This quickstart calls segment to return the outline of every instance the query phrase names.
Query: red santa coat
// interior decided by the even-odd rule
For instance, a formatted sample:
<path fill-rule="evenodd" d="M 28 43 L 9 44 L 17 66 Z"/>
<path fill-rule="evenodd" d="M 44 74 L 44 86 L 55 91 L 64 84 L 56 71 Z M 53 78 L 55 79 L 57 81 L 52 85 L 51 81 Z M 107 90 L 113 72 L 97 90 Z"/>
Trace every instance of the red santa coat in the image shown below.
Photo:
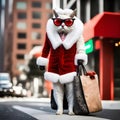
<path fill-rule="evenodd" d="M 60 75 L 61 75 L 72 72 L 76 70 L 74 63 L 74 59 L 76 52 L 76 42 L 70 49 L 66 50 L 63 45 L 61 45 L 57 48 L 54 50 L 51 44 L 49 39 L 48 38 L 46 34 L 46 38 L 42 53 L 42 57 L 47 58 L 49 53 L 50 53 L 49 60 L 48 68 L 48 72 L 51 72 L 56 73 Z"/>
<path fill-rule="evenodd" d="M 80 59 L 84 60 L 85 64 L 87 63 L 87 56 L 85 53 L 84 45 L 84 41 L 82 37 L 82 35 L 83 25 L 81 21 L 79 21 L 76 17 L 76 22 L 74 23 L 75 29 L 67 35 L 64 41 L 61 40 L 59 35 L 55 29 L 53 25 L 53 21 L 50 19 L 47 24 L 47 30 L 46 37 L 44 45 L 42 52 L 42 56 L 37 59 L 37 65 L 45 66 L 48 62 L 48 70 L 49 71 L 45 72 L 44 77 L 45 79 L 51 81 L 55 83 L 59 81 L 59 82 L 63 84 L 65 83 L 72 82 L 74 77 L 76 74 L 76 66 L 75 68 L 76 62 L 79 58 Z M 49 63 L 47 58 L 48 57 L 49 54 Z M 78 25 L 79 23 L 79 27 Z"/>

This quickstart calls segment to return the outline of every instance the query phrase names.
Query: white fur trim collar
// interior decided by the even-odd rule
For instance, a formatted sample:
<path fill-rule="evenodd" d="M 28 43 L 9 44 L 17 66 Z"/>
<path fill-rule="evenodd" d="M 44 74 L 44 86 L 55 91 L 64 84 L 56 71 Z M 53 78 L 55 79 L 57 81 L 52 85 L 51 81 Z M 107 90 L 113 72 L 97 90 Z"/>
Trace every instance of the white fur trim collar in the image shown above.
<path fill-rule="evenodd" d="M 53 22 L 52 19 L 49 19 L 47 23 L 47 29 L 46 27 L 47 31 L 47 34 L 50 41 L 52 45 L 53 49 L 54 49 L 58 48 L 62 43 L 65 49 L 70 49 L 73 45 L 74 44 L 75 44 L 80 37 L 83 31 L 83 24 L 79 19 L 75 17 L 74 26 L 73 28 L 76 28 L 72 30 L 66 37 L 64 41 L 62 41 L 59 35 L 56 30 L 54 24 L 53 26 Z"/>

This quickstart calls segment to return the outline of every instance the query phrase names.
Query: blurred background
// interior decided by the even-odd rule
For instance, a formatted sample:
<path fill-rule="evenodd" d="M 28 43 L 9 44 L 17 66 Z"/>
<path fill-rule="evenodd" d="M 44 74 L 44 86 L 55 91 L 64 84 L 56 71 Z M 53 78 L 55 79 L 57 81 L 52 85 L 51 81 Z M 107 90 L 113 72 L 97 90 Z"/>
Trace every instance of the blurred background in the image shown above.
<path fill-rule="evenodd" d="M 0 0 L 0 61 L 0 96 L 8 95 L 12 96 L 23 97 L 49 97 L 52 86 L 50 82 L 44 80 L 43 75 L 45 71 L 41 72 L 36 64 L 36 58 L 41 55 L 41 52 L 45 37 L 46 29 L 46 23 L 48 19 L 52 17 L 52 9 L 58 7 L 63 8 L 77 9 L 77 17 L 81 19 L 84 24 L 84 32 L 83 32 L 85 40 L 86 53 L 88 54 L 88 63 L 87 68 L 90 70 L 95 70 L 99 77 L 99 81 L 101 98 L 105 100 L 120 100 L 120 39 L 120 0 L 108 0 L 110 1 L 104 0 Z"/>

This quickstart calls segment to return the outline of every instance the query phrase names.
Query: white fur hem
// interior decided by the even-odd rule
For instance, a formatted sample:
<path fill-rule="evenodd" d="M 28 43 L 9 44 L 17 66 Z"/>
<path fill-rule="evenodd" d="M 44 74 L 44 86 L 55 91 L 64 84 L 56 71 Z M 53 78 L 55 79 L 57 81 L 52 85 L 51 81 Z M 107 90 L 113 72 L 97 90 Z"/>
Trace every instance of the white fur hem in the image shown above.
<path fill-rule="evenodd" d="M 83 64 L 86 65 L 88 61 L 88 58 L 86 54 L 84 53 L 80 53 L 75 55 L 75 59 L 74 62 L 76 66 L 77 64 L 77 60 L 80 60 L 78 59 L 83 60 Z"/>
<path fill-rule="evenodd" d="M 43 57 L 38 57 L 36 63 L 37 65 L 42 66 L 46 66 L 48 63 L 48 59 Z"/>
<path fill-rule="evenodd" d="M 60 75 L 55 73 L 49 72 L 45 72 L 44 75 L 45 80 L 52 81 L 50 82 L 57 83 L 58 81 L 60 76 L 58 76 Z"/>
<path fill-rule="evenodd" d="M 59 80 L 61 84 L 64 84 L 72 82 L 74 80 L 74 76 L 76 76 L 76 72 L 70 72 L 72 73 L 68 73 L 60 76 L 60 80 Z"/>
<path fill-rule="evenodd" d="M 45 72 L 44 77 L 44 79 L 50 81 L 54 83 L 57 83 L 58 81 L 62 84 L 64 84 L 72 82 L 74 80 L 74 76 L 76 76 L 76 72 L 66 73 L 68 74 L 60 75 L 55 73 L 49 72 Z"/>

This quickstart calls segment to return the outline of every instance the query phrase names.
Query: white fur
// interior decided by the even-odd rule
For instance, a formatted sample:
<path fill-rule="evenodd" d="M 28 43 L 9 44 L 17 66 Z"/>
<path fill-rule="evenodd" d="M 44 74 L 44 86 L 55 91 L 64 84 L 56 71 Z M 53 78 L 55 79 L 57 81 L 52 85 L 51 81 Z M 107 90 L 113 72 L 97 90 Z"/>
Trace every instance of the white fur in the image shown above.
<path fill-rule="evenodd" d="M 78 41 L 83 31 L 83 24 L 78 18 L 74 17 L 75 19 L 74 24 L 70 27 L 70 31 L 67 35 L 64 41 L 62 41 L 57 31 L 57 27 L 53 24 L 53 20 L 51 19 L 48 20 L 47 25 L 47 29 L 46 27 L 47 31 L 47 34 L 49 39 L 51 43 L 53 48 L 55 49 L 58 48 L 62 43 L 65 48 L 66 49 L 70 49 L 73 45 L 73 44 L 77 42 L 77 39 Z"/>
<path fill-rule="evenodd" d="M 63 102 L 64 90 L 64 86 L 58 82 L 57 83 L 53 83 L 53 87 L 54 91 L 53 92 L 54 96 L 57 106 L 57 110 L 56 114 L 59 115 L 63 114 Z"/>
<path fill-rule="evenodd" d="M 81 33 L 82 35 L 83 29 L 83 24 L 78 18 L 74 18 L 77 20 L 74 21 L 74 25 L 75 29 L 71 29 L 73 30 L 68 34 L 63 42 L 63 46 L 67 49 L 70 49 L 73 45 L 74 44 L 77 42 L 80 37 Z"/>
<path fill-rule="evenodd" d="M 53 73 L 49 72 L 45 72 L 44 76 L 46 80 L 49 80 L 53 82 L 54 96 L 55 100 L 57 104 L 57 108 L 58 106 L 56 114 L 59 115 L 63 114 L 63 101 L 64 91 L 66 91 L 66 95 L 68 103 L 68 112 L 69 110 L 68 114 L 70 115 L 74 115 L 73 108 L 74 103 L 73 86 L 73 82 L 72 84 L 73 79 L 76 74 L 76 72 L 73 72 L 59 76 L 58 74 Z M 66 90 L 64 90 L 64 82 L 66 86 Z M 61 82 L 58 82 L 58 78 L 59 80 Z"/>
<path fill-rule="evenodd" d="M 85 53 L 85 48 L 84 39 L 82 35 L 81 35 L 78 41 L 77 42 L 76 46 L 77 50 L 77 53 Z"/>
<path fill-rule="evenodd" d="M 68 18 L 68 15 L 72 14 L 73 10 L 69 9 L 64 9 L 64 10 L 60 8 L 56 8 L 55 10 L 59 15 L 59 17 L 64 19 Z"/>
<path fill-rule="evenodd" d="M 59 83 L 60 82 L 56 83 L 53 83 L 54 95 L 54 97 L 58 107 L 56 114 L 59 115 L 63 114 L 63 101 L 64 91 L 66 91 L 66 95 L 68 103 L 68 109 L 69 113 L 67 114 L 71 115 L 74 115 L 73 108 L 74 103 L 74 99 L 73 95 L 74 97 L 73 92 L 73 83 L 71 82 L 66 84 L 66 90 L 64 89 L 64 85 Z"/>
<path fill-rule="evenodd" d="M 37 65 L 42 66 L 46 66 L 48 63 L 48 59 L 43 57 L 38 57 L 36 63 Z"/>
<path fill-rule="evenodd" d="M 76 76 L 76 72 L 70 72 L 72 73 L 68 73 L 60 76 L 60 80 L 59 80 L 61 84 L 64 84 L 72 82 L 74 79 L 75 74 Z"/>
<path fill-rule="evenodd" d="M 50 81 L 54 83 L 58 82 L 60 76 L 58 74 L 50 72 L 45 72 L 44 75 L 45 80 L 46 80 Z"/>
<path fill-rule="evenodd" d="M 66 86 L 66 93 L 68 104 L 68 109 L 69 113 L 67 114 L 71 115 L 74 115 L 73 109 L 74 101 L 74 96 L 73 91 L 74 93 L 73 88 L 73 83 L 71 82 L 72 83 L 67 83 Z"/>
<path fill-rule="evenodd" d="M 62 43 L 62 40 L 61 40 L 59 35 L 56 30 L 54 24 L 53 26 L 53 22 L 52 19 L 49 19 L 47 23 L 47 29 L 46 27 L 47 31 L 46 29 L 48 37 L 52 45 L 53 49 L 55 49 L 59 47 Z"/>
<path fill-rule="evenodd" d="M 83 23 L 78 18 L 74 16 L 75 19 L 73 25 L 69 27 L 67 27 L 63 22 L 64 26 L 64 28 L 62 28 L 63 26 L 55 26 L 52 19 L 49 19 L 47 23 L 46 31 L 49 39 L 54 50 L 60 46 L 61 45 L 63 45 L 66 50 L 70 49 L 76 42 L 76 50 L 77 51 L 75 56 L 75 65 L 78 62 L 76 62 L 79 58 L 80 59 L 84 60 L 84 63 L 87 63 L 87 58 L 85 53 L 84 44 L 84 40 L 82 36 L 83 28 Z M 56 113 L 57 115 L 61 115 L 63 112 L 63 98 L 65 90 L 64 89 L 64 83 L 66 86 L 66 92 L 68 104 L 68 110 L 70 115 L 73 115 L 73 102 L 74 97 L 73 92 L 73 82 L 72 82 L 76 73 L 77 72 L 73 72 L 62 75 L 60 75 L 53 73 L 49 72 L 45 72 L 44 76 L 46 80 L 52 81 L 53 83 L 54 94 L 55 100 L 57 104 L 58 108 Z M 59 18 L 64 19 L 70 18 L 70 16 L 73 12 L 73 10 L 67 9 L 61 10 L 63 9 L 57 9 L 55 10 L 58 15 Z M 67 33 L 67 35 L 63 41 L 61 39 L 59 33 L 62 32 Z"/>
<path fill-rule="evenodd" d="M 65 74 L 61 75 L 51 72 L 45 72 L 44 75 L 45 80 L 51 81 L 51 82 L 55 83 L 59 81 L 61 84 L 64 84 L 72 82 L 74 79 L 75 74 L 76 76 L 76 72 L 72 72 Z"/>
<path fill-rule="evenodd" d="M 77 65 L 77 61 L 80 59 L 81 60 L 83 60 L 83 64 L 86 65 L 88 61 L 87 55 L 84 53 L 78 53 L 80 54 L 76 54 L 75 57 L 74 64 Z"/>

